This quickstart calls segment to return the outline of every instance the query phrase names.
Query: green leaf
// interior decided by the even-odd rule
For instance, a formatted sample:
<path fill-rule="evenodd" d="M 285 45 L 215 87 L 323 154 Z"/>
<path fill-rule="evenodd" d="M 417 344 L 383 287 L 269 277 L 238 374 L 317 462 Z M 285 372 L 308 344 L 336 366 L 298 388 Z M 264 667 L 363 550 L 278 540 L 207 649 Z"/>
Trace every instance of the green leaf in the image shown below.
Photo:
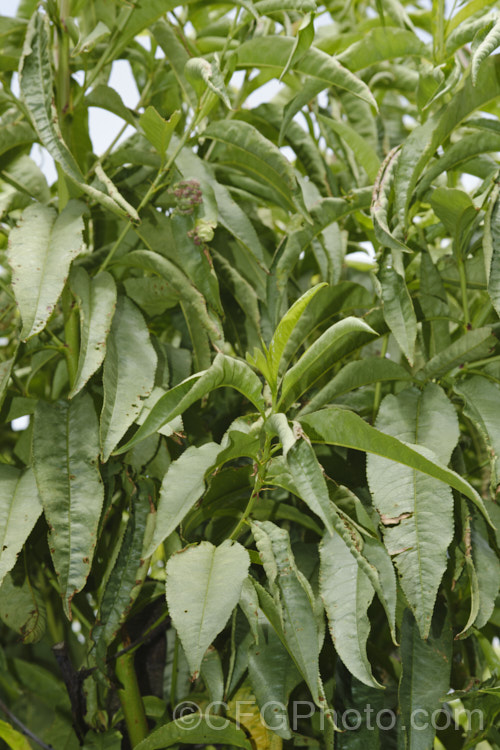
<path fill-rule="evenodd" d="M 339 61 L 350 70 L 357 71 L 371 66 L 375 64 L 396 58 L 412 56 L 430 59 L 429 47 L 420 40 L 416 34 L 408 30 L 394 27 L 377 27 L 371 29 L 364 34 L 362 40 L 351 45 L 338 56 Z"/>
<path fill-rule="evenodd" d="M 440 378 L 452 370 L 468 362 L 481 359 L 489 355 L 494 348 L 497 342 L 489 327 L 484 327 L 473 330 L 467 331 L 452 343 L 448 347 L 431 358 L 419 373 L 421 377 L 428 379 Z"/>
<path fill-rule="evenodd" d="M 173 134 L 181 116 L 181 111 L 175 111 L 168 120 L 165 120 L 151 104 L 139 118 L 139 123 L 146 136 L 146 137 L 163 159 L 164 158 Z"/>
<path fill-rule="evenodd" d="M 430 164 L 419 181 L 416 188 L 416 197 L 421 198 L 440 174 L 460 168 L 462 164 L 480 154 L 494 152 L 500 149 L 500 133 L 482 129 L 482 125 L 492 121 L 477 120 L 469 120 L 468 124 L 472 125 L 477 122 L 475 132 L 465 135 L 445 149 L 444 154 Z"/>
<path fill-rule="evenodd" d="M 287 740 L 292 737 L 288 715 L 286 708 L 290 694 L 302 678 L 291 658 L 277 636 L 271 628 L 266 628 L 265 632 L 261 634 L 258 645 L 254 645 L 249 649 L 248 664 L 249 680 L 264 722 L 270 728 L 280 737 Z"/>
<path fill-rule="evenodd" d="M 486 36 L 475 50 L 472 56 L 471 67 L 471 77 L 473 85 L 476 85 L 479 70 L 484 60 L 500 45 L 500 21 L 497 21 L 489 31 Z"/>
<path fill-rule="evenodd" d="M 316 394 L 312 398 L 299 414 L 303 415 L 317 410 L 345 394 L 355 389 L 378 382 L 399 381 L 408 381 L 412 379 L 410 373 L 402 366 L 386 358 L 374 357 L 363 357 L 365 358 L 348 363 Z"/>
<path fill-rule="evenodd" d="M 80 38 L 77 44 L 73 49 L 71 53 L 73 57 L 79 54 L 85 54 L 93 50 L 97 43 L 108 37 L 110 34 L 110 29 L 102 21 L 98 21 L 96 25 L 91 32 Z"/>
<path fill-rule="evenodd" d="M 12 149 L 15 149 L 21 146 L 33 143 L 36 139 L 36 134 L 31 125 L 23 119 L 18 110 L 7 110 L 0 118 L 0 157 Z"/>
<path fill-rule="evenodd" d="M 384 543 L 397 568 L 403 590 L 417 621 L 422 637 L 428 636 L 438 588 L 447 565 L 447 549 L 453 538 L 453 500 L 451 490 L 440 482 L 413 469 L 377 456 L 370 455 L 367 460 L 367 477 L 375 505 L 380 514 L 384 533 Z M 455 409 L 437 384 L 428 384 L 422 393 L 416 388 L 407 388 L 397 396 L 389 395 L 382 402 L 376 422 L 377 429 L 413 445 L 428 448 L 442 465 L 447 465 L 459 437 L 459 428 Z"/>
<path fill-rule="evenodd" d="M 266 429 L 278 434 L 283 447 L 283 455 L 293 483 L 294 491 L 324 523 L 330 534 L 333 534 L 330 501 L 327 487 L 323 472 L 313 449 L 309 442 L 301 432 L 300 424 L 294 423 L 294 431 L 288 426 L 288 422 L 284 414 L 278 413 L 272 415 L 266 422 Z"/>
<path fill-rule="evenodd" d="M 426 319 L 423 323 L 423 334 L 428 353 L 431 358 L 448 347 L 451 342 L 449 321 L 450 311 L 446 291 L 440 275 L 429 254 L 422 252 L 420 271 L 420 305 Z"/>
<path fill-rule="evenodd" d="M 166 592 L 167 602 L 172 620 L 180 638 L 193 676 L 198 674 L 203 657 L 207 649 L 224 627 L 239 599 L 243 583 L 247 576 L 250 562 L 247 551 L 239 543 L 226 540 L 218 548 L 205 540 L 196 546 L 190 546 L 170 558 L 167 564 Z"/>
<path fill-rule="evenodd" d="M 119 731 L 110 729 L 104 733 L 100 732 L 95 732 L 89 731 L 85 736 L 82 750 L 120 750 L 123 737 Z"/>
<path fill-rule="evenodd" d="M 107 461 L 110 455 L 120 440 L 139 414 L 142 407 L 141 401 L 149 396 L 153 387 L 157 360 L 156 352 L 149 339 L 149 332 L 143 317 L 134 304 L 125 297 L 119 297 L 117 306 L 108 340 L 103 374 L 104 398 L 100 422 L 101 449 L 103 460 Z"/>
<path fill-rule="evenodd" d="M 311 210 L 312 225 L 308 225 L 304 228 L 291 232 L 288 236 L 284 250 L 277 263 L 275 272 L 278 291 L 286 289 L 288 278 L 302 252 L 306 251 L 311 243 L 329 226 L 335 222 L 340 220 L 359 210 L 365 209 L 370 206 L 372 191 L 370 187 L 354 192 L 345 198 L 326 198 Z"/>
<path fill-rule="evenodd" d="M 334 131 L 347 145 L 353 152 L 355 158 L 359 165 L 365 170 L 370 182 L 374 182 L 380 167 L 380 160 L 377 154 L 370 144 L 352 127 L 343 121 L 319 115 L 319 119 L 325 127 Z"/>
<path fill-rule="evenodd" d="M 300 418 L 300 421 L 309 437 L 313 442 L 343 446 L 385 457 L 440 480 L 463 494 L 476 505 L 490 523 L 489 516 L 482 499 L 473 487 L 458 474 L 442 465 L 433 454 L 421 447 L 412 446 L 371 426 L 355 413 L 339 407 L 329 407 Z"/>
<path fill-rule="evenodd" d="M 309 13 L 304 16 L 301 22 L 295 38 L 294 44 L 292 48 L 288 59 L 279 79 L 281 81 L 289 70 L 295 66 L 303 57 L 312 44 L 315 36 L 314 19 L 314 15 Z"/>
<path fill-rule="evenodd" d="M 34 475 L 30 468 L 22 472 L 14 467 L 0 464 L 0 585 L 8 572 L 14 567 L 17 557 L 40 515 L 42 511 L 42 507 L 39 496 Z"/>
<path fill-rule="evenodd" d="M 260 380 L 247 364 L 233 357 L 229 357 L 219 352 L 209 369 L 190 378 L 164 394 L 153 407 L 146 419 L 132 439 L 116 452 L 121 453 L 127 450 L 133 445 L 153 433 L 182 413 L 198 400 L 219 387 L 230 387 L 241 392 L 262 414 L 265 408 L 265 402 L 262 395 L 262 386 Z"/>
<path fill-rule="evenodd" d="M 422 125 L 417 126 L 410 134 L 403 145 L 398 162 L 394 183 L 395 207 L 401 224 L 405 224 L 409 208 L 417 181 L 425 166 L 437 149 L 449 136 L 455 127 L 461 123 L 471 112 L 484 106 L 500 94 L 500 77 L 498 71 L 500 67 L 500 56 L 496 56 L 485 61 L 481 68 L 476 85 L 472 85 L 470 78 L 466 79 L 463 86 L 448 103 Z"/>
<path fill-rule="evenodd" d="M 44 635 L 46 626 L 46 609 L 43 595 L 34 585 L 26 572 L 23 579 L 18 579 L 18 570 L 16 569 L 6 575 L 0 588 L 0 619 L 6 625 L 20 635 L 24 644 L 36 643 L 41 640 Z"/>
<path fill-rule="evenodd" d="M 11 750 L 31 750 L 31 746 L 26 737 L 26 736 L 14 729 L 11 725 L 0 719 L 0 738 L 5 741 Z"/>
<path fill-rule="evenodd" d="M 258 0 L 254 4 L 255 8 L 260 15 L 267 15 L 275 13 L 281 13 L 291 11 L 302 13 L 314 12 L 317 8 L 317 4 L 315 0 Z"/>
<path fill-rule="evenodd" d="M 223 335 L 218 320 L 209 314 L 205 300 L 201 293 L 197 290 L 185 274 L 171 261 L 155 252 L 144 250 L 138 250 L 129 253 L 118 262 L 132 268 L 140 268 L 151 272 L 162 277 L 165 281 L 179 297 L 182 302 L 187 323 L 191 322 L 196 328 L 206 332 L 212 342 L 219 347 L 223 345 Z M 189 312 L 189 319 L 186 317 Z"/>
<path fill-rule="evenodd" d="M 74 384 L 69 395 L 70 399 L 81 390 L 90 378 L 100 367 L 105 357 L 107 337 L 110 329 L 116 304 L 117 294 L 116 287 L 113 277 L 105 271 L 91 278 L 83 267 L 73 268 L 70 278 L 71 288 L 78 301 L 80 316 L 80 348 L 77 371 Z"/>
<path fill-rule="evenodd" d="M 323 89 L 332 86 L 343 89 L 364 100 L 377 110 L 377 103 L 366 84 L 335 59 L 315 47 L 311 47 L 299 60 L 292 62 L 291 69 L 297 73 L 307 76 L 321 84 Z M 267 69 L 278 78 L 293 53 L 295 39 L 289 37 L 267 36 L 260 36 L 240 44 L 235 54 L 237 68 L 258 68 L 263 71 Z"/>
<path fill-rule="evenodd" d="M 221 451 L 221 445 L 211 442 L 198 447 L 192 446 L 186 449 L 179 458 L 171 463 L 163 479 L 157 510 L 157 519 L 153 537 L 146 553 L 148 557 L 176 528 L 202 495 L 205 489 L 205 475 L 209 468 L 215 464 L 218 455 Z"/>
<path fill-rule="evenodd" d="M 0 409 L 4 401 L 8 385 L 10 381 L 12 368 L 15 361 L 15 356 L 0 363 Z"/>
<path fill-rule="evenodd" d="M 97 464 L 99 451 L 98 424 L 91 396 L 84 392 L 70 402 L 62 401 L 52 404 L 42 401 L 38 403 L 35 411 L 33 437 L 33 467 L 45 516 L 50 528 L 49 545 L 55 570 L 57 575 L 66 614 L 71 617 L 71 601 L 74 595 L 83 588 L 90 571 L 103 499 L 103 488 Z"/>
<path fill-rule="evenodd" d="M 373 676 L 366 650 L 366 645 L 370 630 L 370 622 L 368 616 L 368 609 L 375 593 L 371 583 L 340 536 L 336 534 L 332 536 L 325 535 L 320 546 L 321 569 L 320 574 L 320 591 L 328 619 L 330 631 L 336 649 L 345 666 L 362 682 L 370 686 L 381 687 Z"/>
<path fill-rule="evenodd" d="M 323 283 L 316 285 L 312 288 L 306 291 L 291 307 L 284 316 L 278 325 L 273 335 L 267 355 L 271 383 L 276 384 L 281 361 L 287 344 L 299 320 L 309 304 L 319 290 L 327 285 Z"/>
<path fill-rule="evenodd" d="M 493 191 L 484 221 L 484 253 L 489 296 L 496 311 L 500 316 L 500 209 L 499 190 L 498 185 Z"/>
<path fill-rule="evenodd" d="M 492 479 L 492 484 L 497 484 L 500 471 L 498 460 L 500 456 L 500 426 L 495 416 L 500 405 L 500 390 L 496 384 L 480 376 L 473 376 L 454 384 L 454 392 L 465 401 L 464 413 L 478 428 L 486 442 L 493 472 Z"/>
<path fill-rule="evenodd" d="M 384 319 L 392 332 L 401 350 L 413 367 L 417 329 L 417 321 L 412 301 L 407 288 L 405 280 L 394 268 L 386 262 L 381 262 L 379 276 L 383 306 Z"/>
<path fill-rule="evenodd" d="M 117 635 L 121 623 L 125 621 L 139 592 L 149 566 L 149 555 L 145 549 L 149 546 L 155 515 L 151 511 L 148 494 L 154 490 L 152 483 L 141 479 L 138 484 L 137 494 L 132 495 L 130 513 L 119 552 L 103 593 L 95 626 L 92 631 L 92 638 L 97 647 L 97 655 L 103 662 L 107 647 Z"/>
<path fill-rule="evenodd" d="M 296 364 L 288 370 L 283 379 L 282 392 L 278 406 L 283 412 L 306 391 L 334 365 L 336 361 L 338 345 L 342 340 L 360 332 L 377 335 L 375 331 L 362 320 L 354 317 L 348 317 L 330 326 L 304 353 Z"/>
<path fill-rule="evenodd" d="M 8 259 L 12 268 L 16 299 L 20 308 L 23 323 L 21 338 L 25 341 L 43 330 L 56 305 L 64 286 L 72 260 L 84 249 L 82 235 L 84 227 L 82 216 L 85 210 L 85 205 L 76 201 L 70 201 L 60 215 L 52 208 L 39 203 L 31 205 L 24 211 L 19 225 L 13 229 L 10 238 Z"/>
<path fill-rule="evenodd" d="M 428 639 L 423 640 L 410 610 L 405 610 L 402 626 L 401 651 L 402 673 L 399 690 L 399 696 L 405 729 L 408 750 L 427 750 L 432 747 L 436 730 L 432 720 L 433 712 L 441 708 L 441 698 L 448 691 L 452 656 L 452 632 L 449 620 L 445 615 L 441 606 L 436 609 Z"/>
<path fill-rule="evenodd" d="M 494 610 L 500 584 L 500 562 L 497 555 L 488 542 L 488 537 L 486 525 L 479 517 L 472 519 L 471 530 L 472 559 L 477 578 L 479 607 L 477 615 L 474 620 L 475 627 L 479 629 L 484 627 L 488 622 Z"/>
<path fill-rule="evenodd" d="M 88 107 L 97 107 L 111 112 L 119 117 L 132 126 L 136 128 L 136 119 L 131 111 L 123 102 L 121 97 L 115 89 L 103 84 L 99 84 L 93 88 L 86 96 L 84 101 Z"/>
<path fill-rule="evenodd" d="M 285 209 L 294 212 L 303 212 L 301 194 L 292 165 L 274 144 L 266 138 L 254 127 L 250 124 L 241 120 L 222 120 L 211 123 L 202 135 L 223 144 L 226 148 L 217 152 L 214 158 L 218 163 L 225 164 L 238 169 L 265 184 L 272 190 L 278 204 Z"/>
<path fill-rule="evenodd" d="M 313 593 L 307 581 L 297 568 L 291 548 L 288 533 L 285 529 L 281 529 L 269 521 L 252 523 L 253 535 L 272 590 L 279 595 L 283 636 L 287 647 L 306 682 L 317 705 L 321 705 L 320 698 L 322 691 L 319 672 L 319 637 Z"/>
<path fill-rule="evenodd" d="M 188 53 L 170 23 L 163 19 L 161 19 L 150 29 L 156 41 L 163 51 L 168 62 L 169 62 L 180 89 L 184 95 L 185 100 L 190 102 L 194 109 L 197 105 L 197 98 L 191 86 L 187 81 L 184 74 L 185 66 L 189 58 Z"/>
<path fill-rule="evenodd" d="M 469 195 L 460 189 L 437 187 L 431 194 L 430 203 L 436 216 L 442 221 L 448 233 L 452 237 L 455 254 L 461 256 L 468 246 L 468 243 L 473 226 L 479 212 Z"/>
<path fill-rule="evenodd" d="M 173 745 L 188 744 L 207 746 L 218 744 L 230 745 L 248 750 L 252 750 L 252 746 L 244 731 L 238 728 L 228 719 L 214 715 L 205 718 L 196 714 L 182 717 L 160 727 L 151 732 L 148 737 L 136 746 L 136 750 L 162 750 Z"/>

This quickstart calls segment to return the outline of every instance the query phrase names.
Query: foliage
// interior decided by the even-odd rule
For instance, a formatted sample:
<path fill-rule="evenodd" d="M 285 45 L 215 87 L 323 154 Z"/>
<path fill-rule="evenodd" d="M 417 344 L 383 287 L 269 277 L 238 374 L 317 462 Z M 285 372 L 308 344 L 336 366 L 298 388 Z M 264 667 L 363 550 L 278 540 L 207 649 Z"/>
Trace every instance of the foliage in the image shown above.
<path fill-rule="evenodd" d="M 500 331 L 500 96 L 499 15 L 492 0 L 466 0 L 446 14 L 444 0 L 399 1 L 240 0 L 234 3 L 96 0 L 22 0 L 16 18 L 0 18 L 0 318 L 2 322 L 0 497 L 0 747 L 158 748 L 189 745 L 264 748 L 500 748 L 499 556 Z M 104 154 L 94 154 L 88 119 L 96 107 L 113 113 L 124 125 Z M 135 109 L 129 109 L 109 81 L 116 60 L 128 62 L 141 96 Z M 57 180 L 51 186 L 33 157 L 39 147 L 56 162 Z M 187 700 L 204 716 L 182 715 Z M 29 427 L 15 431 L 16 419 L 27 416 Z"/>

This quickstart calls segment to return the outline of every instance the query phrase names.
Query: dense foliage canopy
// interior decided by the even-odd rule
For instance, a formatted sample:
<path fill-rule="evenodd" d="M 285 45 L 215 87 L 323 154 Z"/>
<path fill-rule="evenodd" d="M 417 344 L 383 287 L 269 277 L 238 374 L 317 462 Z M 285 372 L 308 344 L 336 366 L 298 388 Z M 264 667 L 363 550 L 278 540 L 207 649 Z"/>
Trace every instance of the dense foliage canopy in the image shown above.
<path fill-rule="evenodd" d="M 16 17 L 0 17 L 0 406 L 0 746 L 14 748 L 160 748 L 191 745 L 279 750 L 289 748 L 500 749 L 500 560 L 500 510 L 496 495 L 500 470 L 500 54 L 500 16 L 493 0 L 406 2 L 398 0 L 240 0 L 233 2 L 154 0 L 22 0 Z M 103 154 L 95 154 L 89 124 L 98 108 L 116 115 L 116 137 Z M 117 60 L 128 63 L 140 95 L 136 108 L 127 107 L 109 79 Z M 49 186 L 39 154 L 56 163 L 57 179 Z"/>

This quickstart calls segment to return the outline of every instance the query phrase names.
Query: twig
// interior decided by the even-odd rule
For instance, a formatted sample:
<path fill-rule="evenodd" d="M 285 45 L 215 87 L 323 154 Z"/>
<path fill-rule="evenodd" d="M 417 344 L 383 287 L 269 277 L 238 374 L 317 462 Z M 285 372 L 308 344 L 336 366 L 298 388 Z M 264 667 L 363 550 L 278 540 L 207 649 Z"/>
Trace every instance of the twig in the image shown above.
<path fill-rule="evenodd" d="M 20 729 L 21 733 L 28 737 L 38 744 L 38 745 L 46 750 L 54 750 L 53 746 L 45 743 L 25 726 L 8 708 L 3 702 L 4 701 L 0 700 L 0 709 L 8 718 L 8 719 Z"/>

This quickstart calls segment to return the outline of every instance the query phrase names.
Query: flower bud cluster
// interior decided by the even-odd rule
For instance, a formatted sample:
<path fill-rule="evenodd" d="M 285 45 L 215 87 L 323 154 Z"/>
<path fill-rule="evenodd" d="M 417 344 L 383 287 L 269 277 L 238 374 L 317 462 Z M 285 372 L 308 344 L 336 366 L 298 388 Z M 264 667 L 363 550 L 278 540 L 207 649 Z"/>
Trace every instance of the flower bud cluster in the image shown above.
<path fill-rule="evenodd" d="M 185 215 L 192 214 L 196 206 L 201 205 L 203 201 L 202 190 L 201 192 L 200 184 L 197 180 L 192 179 L 190 180 L 183 180 L 177 183 L 173 187 L 173 192 L 177 200 L 177 210 L 180 214 Z"/>

